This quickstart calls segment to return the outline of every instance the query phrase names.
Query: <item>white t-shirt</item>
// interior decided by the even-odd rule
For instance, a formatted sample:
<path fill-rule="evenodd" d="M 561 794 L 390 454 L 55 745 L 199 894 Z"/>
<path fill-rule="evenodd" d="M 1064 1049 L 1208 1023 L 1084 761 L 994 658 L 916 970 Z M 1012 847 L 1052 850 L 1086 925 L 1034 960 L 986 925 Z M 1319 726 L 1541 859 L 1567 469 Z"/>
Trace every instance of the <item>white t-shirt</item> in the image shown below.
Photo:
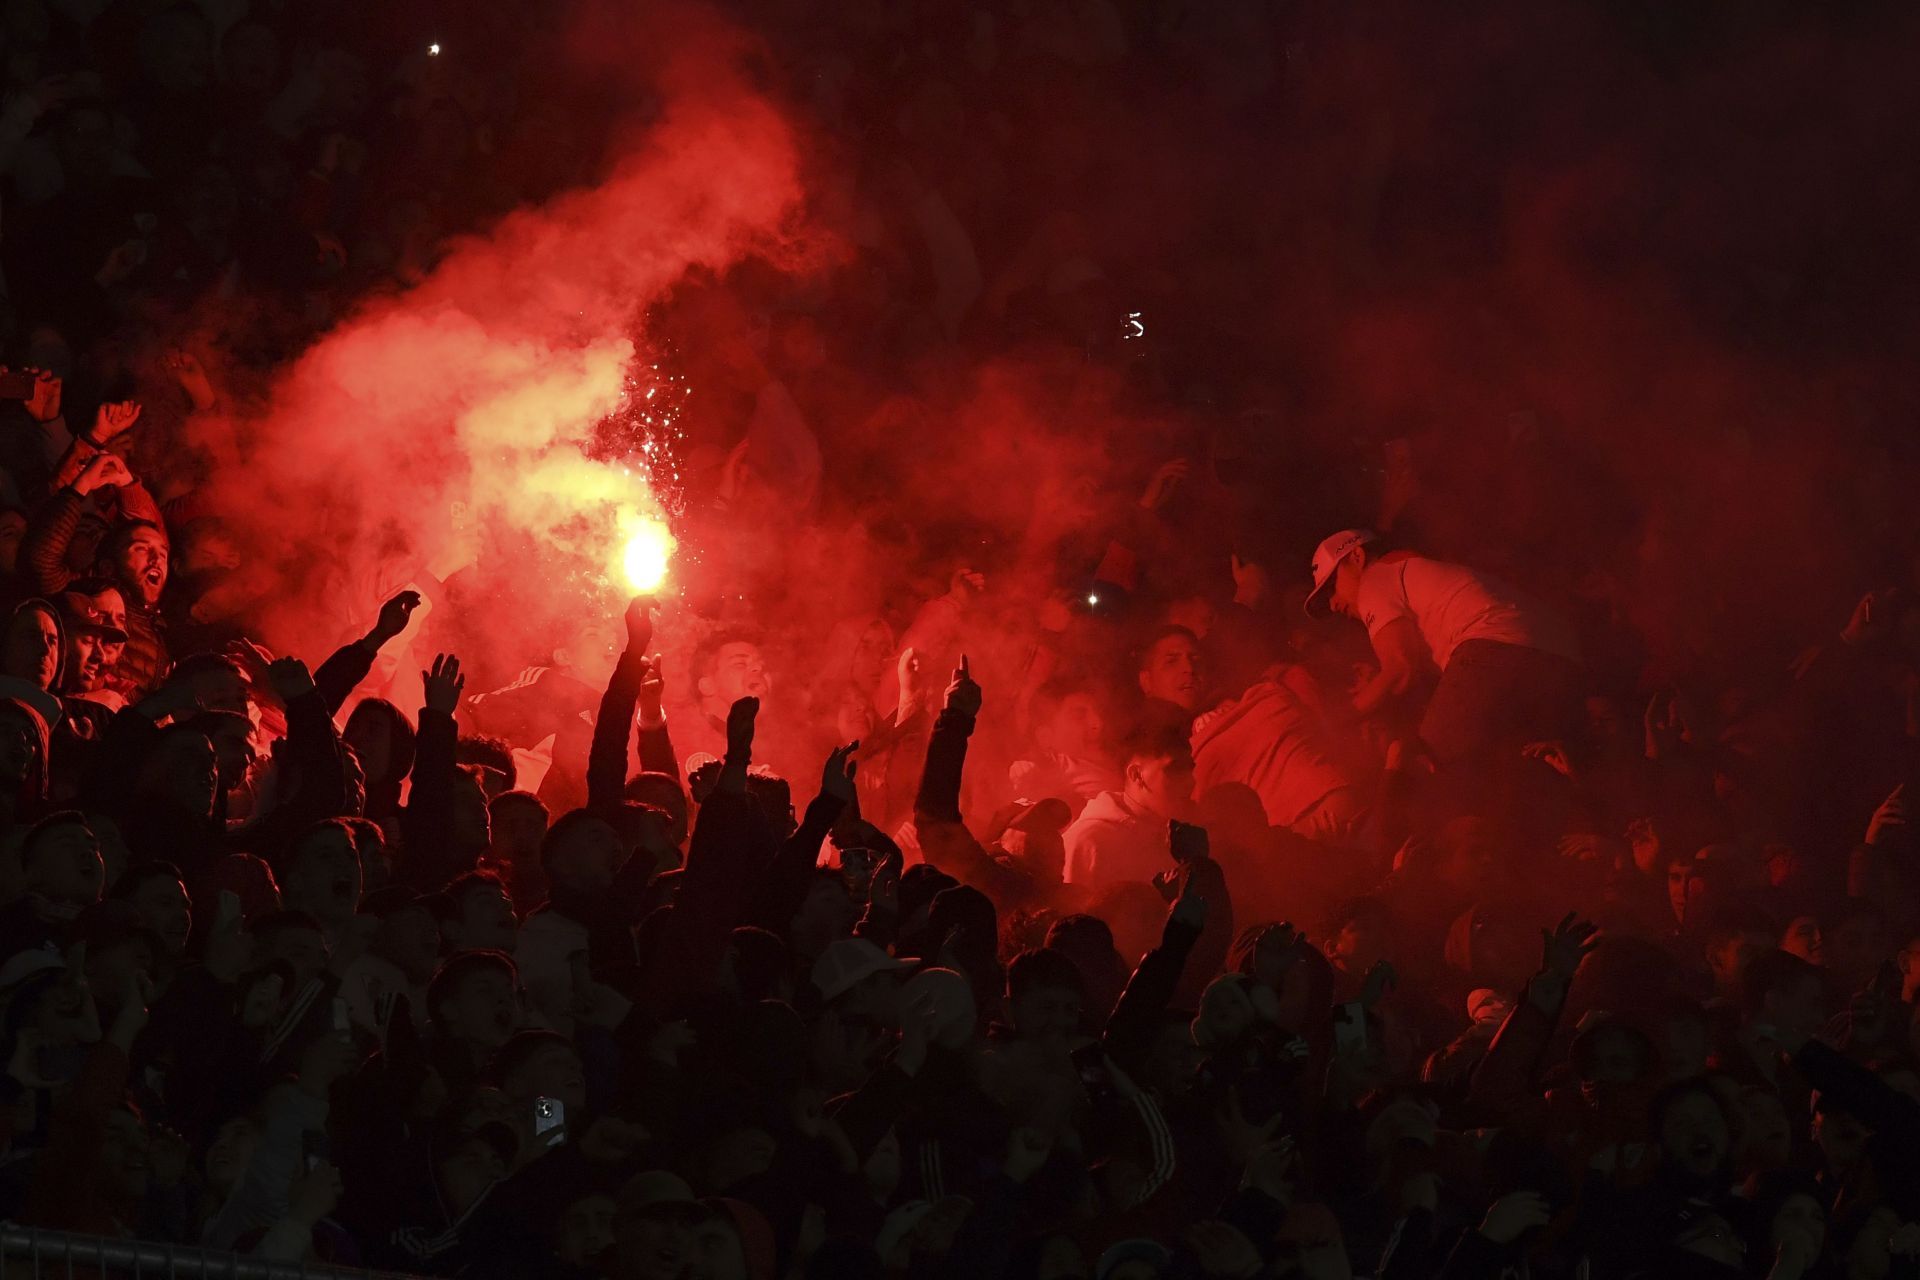
<path fill-rule="evenodd" d="M 1570 627 L 1554 613 L 1504 582 L 1465 567 L 1416 556 L 1395 556 L 1367 566 L 1358 591 L 1358 610 L 1370 636 L 1376 636 L 1385 626 L 1401 618 L 1413 618 L 1438 667 L 1444 671 L 1456 647 L 1469 640 L 1490 641 L 1549 652 L 1579 662 L 1579 647 Z"/>

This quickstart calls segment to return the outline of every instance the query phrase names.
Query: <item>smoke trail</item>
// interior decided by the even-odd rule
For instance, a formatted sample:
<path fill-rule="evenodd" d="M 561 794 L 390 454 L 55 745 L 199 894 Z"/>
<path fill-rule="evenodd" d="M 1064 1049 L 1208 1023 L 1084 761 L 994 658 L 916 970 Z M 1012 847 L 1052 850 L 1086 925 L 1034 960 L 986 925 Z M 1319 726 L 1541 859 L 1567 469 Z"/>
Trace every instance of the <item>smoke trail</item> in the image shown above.
<path fill-rule="evenodd" d="M 621 548 L 636 522 L 663 514 L 642 467 L 588 459 L 594 426 L 646 391 L 645 311 L 691 269 L 723 270 L 750 253 L 790 257 L 786 229 L 801 195 L 795 140 L 776 106 L 746 86 L 723 42 L 686 41 L 657 72 L 658 109 L 595 186 L 510 215 L 486 232 L 458 242 L 417 288 L 366 304 L 303 354 L 274 382 L 259 420 L 243 428 L 256 442 L 250 467 L 218 478 L 212 503 L 246 532 L 250 553 L 278 566 L 262 629 L 277 645 L 315 656 L 368 621 L 386 592 L 479 563 L 495 588 L 484 626 L 502 664 L 552 645 L 544 624 L 564 624 L 585 594 L 608 602 L 623 594 Z"/>

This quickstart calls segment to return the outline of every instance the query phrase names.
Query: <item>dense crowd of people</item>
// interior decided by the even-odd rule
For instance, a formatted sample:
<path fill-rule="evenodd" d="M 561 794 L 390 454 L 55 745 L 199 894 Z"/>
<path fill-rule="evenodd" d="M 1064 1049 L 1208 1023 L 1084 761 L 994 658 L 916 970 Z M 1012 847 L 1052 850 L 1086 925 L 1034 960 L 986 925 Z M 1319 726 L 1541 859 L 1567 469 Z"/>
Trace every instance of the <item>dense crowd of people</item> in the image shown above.
<path fill-rule="evenodd" d="M 1777 673 L 1696 618 L 1658 635 L 1528 546 L 1476 557 L 1410 441 L 1390 431 L 1369 467 L 1277 512 L 1282 447 L 1266 374 L 1233 369 L 1196 304 L 1180 341 L 1159 338 L 1174 289 L 1131 272 L 1161 255 L 1231 316 L 1243 224 L 1178 249 L 1121 242 L 1091 215 L 1102 160 L 1078 148 L 1125 91 L 1199 94 L 1220 118 L 1292 98 L 1331 31 L 1248 3 L 917 6 L 761 6 L 785 88 L 840 155 L 852 263 L 785 293 L 760 269 L 704 284 L 666 318 L 702 391 L 686 421 L 686 536 L 708 555 L 660 599 L 570 603 L 555 643 L 502 653 L 481 565 L 435 576 L 339 619 L 337 649 L 276 656 L 254 621 L 265 605 L 352 572 L 314 557 L 312 582 L 265 574 L 208 482 L 266 447 L 245 401 L 353 303 L 423 279 L 447 237 L 591 175 L 601 137 L 568 123 L 595 87 L 550 60 L 540 5 L 356 14 L 267 0 L 9 0 L 1 16 L 6 371 L 0 373 L 0 827 L 0 1220 L 94 1236 L 424 1275 L 625 1280 L 1684 1277 L 1875 1280 L 1920 1274 L 1920 852 L 1905 792 L 1920 754 L 1920 561 L 1881 546 L 1854 611 Z M 1046 474 L 1006 553 L 894 466 L 931 440 L 904 371 L 1019 352 L 1024 370 L 1180 423 L 1108 441 Z M 1526 423 L 1501 427 L 1504 465 L 1567 476 Z M 890 485 L 883 533 L 825 570 Z M 1511 534 L 1541 511 L 1479 512 Z"/>

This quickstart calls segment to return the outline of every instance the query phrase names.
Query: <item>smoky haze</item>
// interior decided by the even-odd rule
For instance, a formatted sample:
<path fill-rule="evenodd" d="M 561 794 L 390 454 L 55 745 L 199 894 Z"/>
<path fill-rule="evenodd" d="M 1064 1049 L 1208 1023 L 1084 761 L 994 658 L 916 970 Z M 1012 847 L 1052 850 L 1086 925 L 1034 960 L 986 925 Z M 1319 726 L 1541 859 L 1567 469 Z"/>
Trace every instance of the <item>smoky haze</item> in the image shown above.
<path fill-rule="evenodd" d="M 1227 587 L 1226 554 L 1261 558 L 1292 580 L 1319 535 L 1392 512 L 1407 541 L 1502 569 L 1595 619 L 1618 618 L 1646 637 L 1617 668 L 1684 680 L 1704 656 L 1760 680 L 1908 552 L 1917 162 L 1889 120 L 1914 118 L 1915 20 L 1903 5 L 1414 4 L 1296 4 L 1271 23 L 1250 3 L 1048 10 L 983 4 L 951 29 L 888 6 L 738 6 L 637 26 L 618 5 L 576 9 L 568 47 L 618 105 L 599 179 L 460 240 L 418 286 L 368 303 L 284 371 L 257 422 L 261 465 L 224 481 L 223 497 L 294 590 L 268 621 L 276 639 L 305 648 L 352 633 L 388 589 L 478 563 L 487 622 L 461 634 L 491 670 L 547 660 L 588 611 L 613 609 L 613 512 L 654 501 L 637 477 L 579 451 L 656 381 L 685 394 L 663 492 L 684 545 L 662 634 L 679 656 L 716 623 L 749 629 L 769 643 L 780 696 L 817 713 L 863 619 L 880 618 L 893 634 L 963 566 L 989 576 L 975 637 L 988 681 L 1012 682 L 1043 601 L 1080 598 L 1112 541 L 1143 549 L 1135 500 L 1157 465 L 1184 456 L 1199 470 L 1162 521 L 1182 542 L 1151 591 Z M 906 41 L 930 22 L 946 44 Z"/>

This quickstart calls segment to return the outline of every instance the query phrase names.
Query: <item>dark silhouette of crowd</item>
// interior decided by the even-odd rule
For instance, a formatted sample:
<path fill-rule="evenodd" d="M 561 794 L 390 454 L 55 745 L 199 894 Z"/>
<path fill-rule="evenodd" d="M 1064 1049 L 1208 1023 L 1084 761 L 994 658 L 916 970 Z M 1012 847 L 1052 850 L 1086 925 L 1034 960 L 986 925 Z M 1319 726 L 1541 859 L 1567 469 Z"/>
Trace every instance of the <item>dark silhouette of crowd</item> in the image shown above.
<path fill-rule="evenodd" d="M 1302 110 L 1348 19 L 1247 2 L 735 5 L 769 49 L 765 71 L 844 176 L 850 261 L 790 288 L 764 263 L 698 283 L 667 310 L 691 382 L 683 533 L 709 553 L 657 598 L 569 600 L 551 644 L 502 644 L 473 566 L 361 604 L 318 652 L 272 653 L 259 619 L 308 583 L 266 577 L 212 481 L 258 461 L 258 398 L 276 370 L 359 302 L 423 280 L 450 238 L 583 180 L 612 134 L 601 83 L 568 73 L 542 5 L 302 5 L 289 0 L 8 0 L 0 9 L 1 348 L 0 927 L 0 1219 L 23 1227 L 421 1275 L 686 1280 L 1668 1277 L 1877 1280 L 1920 1274 L 1920 852 L 1906 792 L 1920 760 L 1920 561 L 1897 526 L 1819 589 L 1864 596 L 1778 662 L 1732 618 L 1651 614 L 1543 501 L 1581 471 L 1529 418 L 1488 429 L 1516 504 L 1476 511 L 1455 493 L 1445 424 L 1391 423 L 1358 449 L 1286 438 L 1282 375 L 1245 355 L 1232 262 L 1264 234 L 1234 214 L 1188 245 L 1161 245 L 1097 214 L 1127 139 L 1100 121 L 1134 90 L 1237 130 L 1265 110 Z M 1032 461 L 1042 493 L 1009 529 L 903 499 L 942 371 L 987 362 L 1158 423 Z M 860 524 L 870 553 L 824 568 Z"/>

